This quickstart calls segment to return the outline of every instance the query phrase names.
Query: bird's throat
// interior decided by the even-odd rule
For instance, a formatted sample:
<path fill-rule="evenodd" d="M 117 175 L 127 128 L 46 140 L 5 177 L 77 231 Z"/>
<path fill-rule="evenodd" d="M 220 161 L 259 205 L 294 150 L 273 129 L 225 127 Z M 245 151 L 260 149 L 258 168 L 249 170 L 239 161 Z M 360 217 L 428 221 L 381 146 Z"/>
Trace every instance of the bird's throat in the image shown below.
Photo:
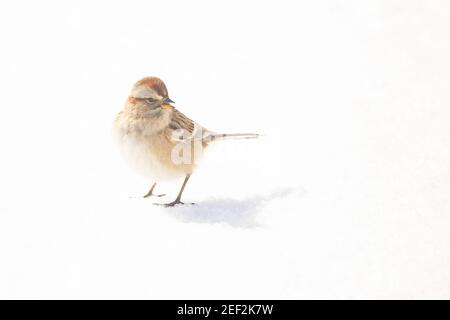
<path fill-rule="evenodd" d="M 173 109 L 173 106 L 169 104 L 162 104 L 161 107 L 163 109 L 169 110 Z"/>

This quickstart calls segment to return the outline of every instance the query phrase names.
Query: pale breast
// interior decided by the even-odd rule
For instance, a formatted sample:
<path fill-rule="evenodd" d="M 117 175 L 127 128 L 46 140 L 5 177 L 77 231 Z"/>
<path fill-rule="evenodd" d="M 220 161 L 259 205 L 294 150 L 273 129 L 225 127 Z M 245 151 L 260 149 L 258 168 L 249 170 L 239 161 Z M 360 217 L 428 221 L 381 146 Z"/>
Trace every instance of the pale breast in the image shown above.
<path fill-rule="evenodd" d="M 194 167 L 193 164 L 177 163 L 172 160 L 173 150 L 176 144 L 170 138 L 170 134 L 168 134 L 168 127 L 170 120 L 170 110 L 160 112 L 149 117 L 137 117 L 131 113 L 124 110 L 119 114 L 114 122 L 114 135 L 122 155 L 133 169 L 138 173 L 154 181 L 160 181 L 173 179 L 181 176 L 187 173 L 191 173 Z"/>

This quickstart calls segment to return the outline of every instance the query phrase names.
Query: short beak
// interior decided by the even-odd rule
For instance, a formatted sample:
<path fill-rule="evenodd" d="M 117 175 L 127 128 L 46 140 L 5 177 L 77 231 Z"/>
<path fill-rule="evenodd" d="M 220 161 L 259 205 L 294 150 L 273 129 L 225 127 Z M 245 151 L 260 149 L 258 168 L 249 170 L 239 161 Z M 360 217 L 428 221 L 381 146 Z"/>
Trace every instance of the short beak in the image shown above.
<path fill-rule="evenodd" d="M 163 101 L 164 105 L 165 104 L 176 103 L 168 97 L 166 97 Z"/>
<path fill-rule="evenodd" d="M 169 110 L 173 108 L 170 104 L 170 103 L 174 103 L 174 101 L 172 101 L 169 97 L 165 97 L 163 101 L 161 106 L 164 110 L 165 109 Z"/>

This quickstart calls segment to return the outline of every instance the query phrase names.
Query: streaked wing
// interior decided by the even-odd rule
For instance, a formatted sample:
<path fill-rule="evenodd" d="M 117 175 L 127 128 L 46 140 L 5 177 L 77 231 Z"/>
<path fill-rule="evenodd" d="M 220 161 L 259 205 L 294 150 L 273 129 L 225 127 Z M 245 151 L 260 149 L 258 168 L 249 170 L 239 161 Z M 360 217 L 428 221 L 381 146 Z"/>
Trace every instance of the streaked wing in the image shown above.
<path fill-rule="evenodd" d="M 174 107 L 172 114 L 171 122 L 169 124 L 169 128 L 172 132 L 176 131 L 177 132 L 182 133 L 182 135 L 172 135 L 171 140 L 179 141 L 180 140 L 200 140 L 204 141 L 214 133 L 206 129 L 195 122 L 176 109 Z"/>
<path fill-rule="evenodd" d="M 182 129 L 188 131 L 191 135 L 194 131 L 196 126 L 195 122 L 190 119 L 182 113 L 176 109 L 174 107 L 172 114 L 171 122 L 169 124 L 169 128 L 173 130 L 177 130 Z"/>

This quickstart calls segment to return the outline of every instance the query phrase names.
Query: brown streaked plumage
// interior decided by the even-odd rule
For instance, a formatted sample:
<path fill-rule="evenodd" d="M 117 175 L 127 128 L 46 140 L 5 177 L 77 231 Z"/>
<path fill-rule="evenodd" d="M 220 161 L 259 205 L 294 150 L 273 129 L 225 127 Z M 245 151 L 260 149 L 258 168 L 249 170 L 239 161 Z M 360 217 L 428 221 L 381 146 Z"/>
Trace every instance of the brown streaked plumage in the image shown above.
<path fill-rule="evenodd" d="M 134 85 L 123 110 L 117 116 L 113 125 L 115 136 L 122 152 L 125 157 L 139 173 L 145 176 L 154 182 L 151 188 L 145 197 L 153 196 L 154 187 L 158 181 L 173 179 L 185 175 L 185 180 L 176 200 L 165 205 L 172 206 L 182 203 L 181 196 L 188 181 L 196 166 L 198 161 L 203 155 L 203 150 L 209 142 L 229 138 L 240 139 L 257 138 L 258 134 L 217 134 L 199 125 L 172 106 L 173 101 L 169 98 L 167 88 L 163 81 L 155 77 L 147 77 L 140 80 Z"/>

